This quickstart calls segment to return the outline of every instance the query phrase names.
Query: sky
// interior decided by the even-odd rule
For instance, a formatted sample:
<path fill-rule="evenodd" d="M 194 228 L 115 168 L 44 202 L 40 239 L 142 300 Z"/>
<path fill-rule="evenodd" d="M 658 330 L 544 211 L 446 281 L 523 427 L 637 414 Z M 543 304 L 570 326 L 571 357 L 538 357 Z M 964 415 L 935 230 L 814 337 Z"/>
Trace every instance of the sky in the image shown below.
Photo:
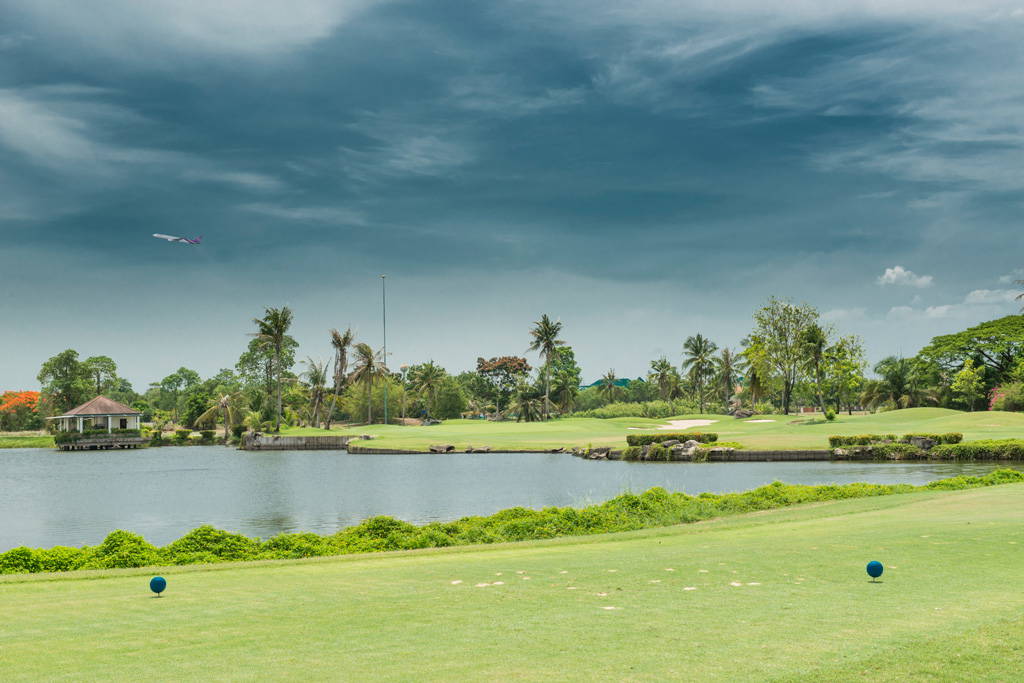
<path fill-rule="evenodd" d="M 387 342 L 391 367 L 433 359 L 455 372 L 473 367 L 477 357 L 525 353 L 530 325 L 544 312 L 559 320 L 589 383 L 608 370 L 637 377 L 661 354 L 678 363 L 684 338 L 699 332 L 733 348 L 751 330 L 751 313 L 773 295 L 813 304 L 839 333 L 862 335 L 871 362 L 889 354 L 912 355 L 933 336 L 1018 311 L 1024 172 L 1024 2 L 909 0 L 621 2 L 403 2 L 278 0 L 0 0 L 0 389 L 33 389 L 41 362 L 64 349 L 112 357 L 139 391 L 184 364 L 206 376 L 235 363 L 265 306 L 291 306 L 300 357 L 329 358 L 328 329 L 351 327 L 375 348 L 381 345 L 381 274 L 387 274 Z M 152 232 L 205 237 L 198 248 L 158 241 Z"/>

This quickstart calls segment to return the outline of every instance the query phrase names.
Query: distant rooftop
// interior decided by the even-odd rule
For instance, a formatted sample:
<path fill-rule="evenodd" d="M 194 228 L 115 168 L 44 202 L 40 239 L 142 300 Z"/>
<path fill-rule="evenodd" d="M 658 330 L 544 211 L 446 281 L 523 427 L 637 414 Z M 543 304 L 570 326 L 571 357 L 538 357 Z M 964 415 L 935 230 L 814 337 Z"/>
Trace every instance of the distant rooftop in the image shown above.
<path fill-rule="evenodd" d="M 82 417 L 116 415 L 141 415 L 141 412 L 114 400 L 102 396 L 98 396 L 93 399 L 65 413 L 58 417 Z"/>

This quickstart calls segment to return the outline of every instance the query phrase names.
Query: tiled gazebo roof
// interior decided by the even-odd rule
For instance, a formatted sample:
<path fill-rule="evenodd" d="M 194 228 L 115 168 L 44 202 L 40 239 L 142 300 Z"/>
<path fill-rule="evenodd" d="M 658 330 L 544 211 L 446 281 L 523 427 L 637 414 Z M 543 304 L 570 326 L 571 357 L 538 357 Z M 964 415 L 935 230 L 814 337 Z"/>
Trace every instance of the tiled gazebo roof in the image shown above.
<path fill-rule="evenodd" d="M 99 416 L 122 415 L 142 415 L 139 411 L 133 409 L 121 403 L 102 396 L 97 397 L 67 412 L 59 417 L 84 417 Z"/>

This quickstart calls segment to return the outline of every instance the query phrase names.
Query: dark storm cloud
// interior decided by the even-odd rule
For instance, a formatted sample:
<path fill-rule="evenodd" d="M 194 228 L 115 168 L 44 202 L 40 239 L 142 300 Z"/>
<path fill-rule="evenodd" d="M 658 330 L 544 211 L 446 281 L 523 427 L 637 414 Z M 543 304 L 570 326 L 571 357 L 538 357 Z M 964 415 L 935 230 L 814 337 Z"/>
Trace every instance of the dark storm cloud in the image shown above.
<path fill-rule="evenodd" d="M 455 369 L 491 348 L 502 351 L 542 309 L 571 321 L 589 375 L 614 365 L 624 374 L 639 374 L 652 353 L 675 353 L 683 335 L 702 330 L 735 345 L 756 305 L 773 292 L 813 301 L 842 327 L 866 334 L 872 354 L 914 348 L 934 333 L 1014 308 L 998 278 L 1015 268 L 1021 190 L 1022 12 L 1000 2 L 963 8 L 957 3 L 630 3 L 352 3 L 312 0 L 283 4 L 257 1 L 70 4 L 49 0 L 0 0 L 6 21 L 0 40 L 0 267 L 11 281 L 3 298 L 6 318 L 21 321 L 20 336 L 4 340 L 0 384 L 29 385 L 43 353 L 77 345 L 119 357 L 137 382 L 148 381 L 183 362 L 172 356 L 183 332 L 166 318 L 184 314 L 209 340 L 201 371 L 232 364 L 251 318 L 266 304 L 289 303 L 308 316 L 298 329 L 315 354 L 323 329 L 353 319 L 374 330 L 376 275 L 384 270 L 460 334 L 408 340 L 403 361 L 432 356 Z M 99 304 L 82 305 L 71 292 L 128 285 L 137 329 L 147 329 L 147 352 L 127 337 L 106 338 Z M 626 321 L 658 330 L 659 340 L 625 340 L 612 350 L 581 341 Z M 913 294 L 875 281 L 895 265 L 934 277 L 935 286 Z M 150 232 L 207 235 L 202 250 L 186 251 L 151 239 Z M 497 301 L 508 314 L 480 330 L 474 322 Z M 59 337 L 53 320 L 73 321 L 82 338 Z M 422 313 L 410 302 L 404 312 L 409 329 Z"/>

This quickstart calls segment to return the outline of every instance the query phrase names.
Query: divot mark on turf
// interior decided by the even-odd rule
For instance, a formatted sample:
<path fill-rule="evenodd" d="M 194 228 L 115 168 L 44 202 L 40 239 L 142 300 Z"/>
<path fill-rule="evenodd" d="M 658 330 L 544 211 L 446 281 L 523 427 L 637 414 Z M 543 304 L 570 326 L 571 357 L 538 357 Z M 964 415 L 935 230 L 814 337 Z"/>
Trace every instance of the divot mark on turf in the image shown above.
<path fill-rule="evenodd" d="M 502 581 L 497 581 L 492 584 L 493 586 L 497 586 L 504 585 L 504 582 Z"/>
<path fill-rule="evenodd" d="M 762 584 L 759 582 L 749 582 L 745 585 L 752 586 L 759 586 Z"/>
<path fill-rule="evenodd" d="M 709 573 L 709 570 L 705 569 L 699 569 L 698 572 L 701 573 Z"/>
<path fill-rule="evenodd" d="M 453 585 L 458 585 L 464 582 L 461 580 L 454 580 L 450 582 L 452 586 Z"/>
<path fill-rule="evenodd" d="M 597 596 L 600 597 L 605 597 L 609 594 L 605 592 L 599 592 L 594 594 Z"/>
<path fill-rule="evenodd" d="M 675 570 L 674 568 L 665 568 L 665 571 L 672 572 L 676 571 Z"/>
<path fill-rule="evenodd" d="M 614 573 L 618 571 L 617 569 L 608 569 L 607 571 L 610 573 Z"/>
<path fill-rule="evenodd" d="M 486 583 L 479 583 L 474 586 L 476 587 L 488 587 L 492 584 Z"/>
<path fill-rule="evenodd" d="M 558 573 L 562 574 L 565 574 L 570 573 L 566 570 L 563 570 Z"/>
<path fill-rule="evenodd" d="M 656 583 L 660 583 L 661 581 L 662 580 L 655 579 L 654 580 L 650 580 L 650 583 L 654 584 Z"/>
<path fill-rule="evenodd" d="M 565 588 L 568 590 L 577 590 L 577 587 L 572 586 Z"/>
<path fill-rule="evenodd" d="M 613 606 L 604 606 L 600 609 L 607 610 L 616 610 L 620 609 L 620 608 Z"/>
<path fill-rule="evenodd" d="M 528 576 L 522 576 L 521 578 L 524 580 L 529 580 L 532 578 Z"/>
<path fill-rule="evenodd" d="M 735 581 L 730 583 L 730 585 L 734 587 L 739 587 L 743 585 L 741 582 L 737 582 Z"/>
<path fill-rule="evenodd" d="M 693 586 L 688 586 L 683 588 L 683 590 L 688 591 L 696 590 L 697 588 Z"/>

